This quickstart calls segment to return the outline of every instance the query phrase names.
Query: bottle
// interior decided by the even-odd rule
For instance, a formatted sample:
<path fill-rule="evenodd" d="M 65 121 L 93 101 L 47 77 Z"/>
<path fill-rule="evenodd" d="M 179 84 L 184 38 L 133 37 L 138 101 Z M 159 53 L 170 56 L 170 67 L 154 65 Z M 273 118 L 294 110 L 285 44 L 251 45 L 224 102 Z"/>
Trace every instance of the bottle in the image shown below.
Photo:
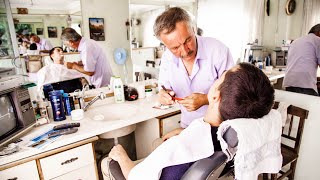
<path fill-rule="evenodd" d="M 120 77 L 116 77 L 114 80 L 113 84 L 114 94 L 115 102 L 118 103 L 123 103 L 125 100 L 124 93 L 124 89 L 123 84 Z"/>
<path fill-rule="evenodd" d="M 72 99 L 71 101 L 72 97 L 70 97 L 68 93 L 63 93 L 63 99 L 65 112 L 67 116 L 71 115 L 71 111 L 74 110 L 74 106 L 73 101 Z M 73 108 L 72 110 L 72 106 L 73 104 Z M 72 104 L 71 102 L 72 100 Z"/>
<path fill-rule="evenodd" d="M 49 92 L 49 96 L 52 107 L 54 119 L 54 121 L 61 121 L 66 119 L 66 118 L 63 105 L 63 100 L 61 92 L 58 90 L 53 91 Z"/>

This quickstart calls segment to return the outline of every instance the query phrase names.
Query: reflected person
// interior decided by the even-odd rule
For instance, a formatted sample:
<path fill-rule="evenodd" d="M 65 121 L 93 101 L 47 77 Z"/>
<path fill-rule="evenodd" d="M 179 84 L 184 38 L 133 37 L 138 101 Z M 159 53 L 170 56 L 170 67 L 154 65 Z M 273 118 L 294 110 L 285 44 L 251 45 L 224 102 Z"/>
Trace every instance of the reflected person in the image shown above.
<path fill-rule="evenodd" d="M 108 61 L 103 49 L 101 47 L 97 42 L 91 39 L 88 39 L 81 36 L 72 28 L 65 28 L 62 33 L 61 38 L 66 46 L 76 49 L 80 52 L 80 57 L 81 63 L 72 62 L 68 62 L 65 64 L 68 69 L 73 69 L 78 71 L 89 76 L 90 76 L 90 82 L 97 88 L 103 87 L 109 84 L 112 73 L 111 67 L 109 61 Z"/>

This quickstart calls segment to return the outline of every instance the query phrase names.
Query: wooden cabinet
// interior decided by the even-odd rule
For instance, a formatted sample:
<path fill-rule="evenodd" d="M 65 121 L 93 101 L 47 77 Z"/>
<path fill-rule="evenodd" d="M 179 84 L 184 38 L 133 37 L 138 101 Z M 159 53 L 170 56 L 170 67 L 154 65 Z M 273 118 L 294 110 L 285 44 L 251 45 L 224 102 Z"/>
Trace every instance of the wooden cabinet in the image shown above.
<path fill-rule="evenodd" d="M 37 165 L 35 160 L 25 163 L 21 164 L 2 171 L 0 171 L 0 179 L 3 180 L 23 180 L 27 179 L 34 180 L 39 180 L 39 174 L 37 169 Z"/>

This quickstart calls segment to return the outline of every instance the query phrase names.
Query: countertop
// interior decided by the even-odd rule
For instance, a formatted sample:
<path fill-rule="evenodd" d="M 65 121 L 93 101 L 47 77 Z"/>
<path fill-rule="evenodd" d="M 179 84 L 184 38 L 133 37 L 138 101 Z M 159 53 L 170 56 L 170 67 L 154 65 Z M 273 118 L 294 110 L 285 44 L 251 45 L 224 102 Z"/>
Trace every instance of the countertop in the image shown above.
<path fill-rule="evenodd" d="M 264 69 L 263 70 L 263 71 L 268 77 L 270 81 L 272 81 L 276 80 L 280 78 L 283 78 L 285 75 L 285 71 L 283 68 L 282 71 L 278 71 L 280 70 L 278 68 L 274 68 L 272 71 L 268 71 Z"/>
<path fill-rule="evenodd" d="M 167 114 L 180 110 L 177 104 L 166 110 L 158 109 L 153 108 L 157 100 L 157 95 L 152 95 L 154 96 L 143 98 L 145 99 L 139 99 L 135 101 L 127 101 L 121 104 L 126 106 L 130 106 L 135 108 L 135 113 L 128 117 L 122 119 L 110 121 L 111 120 L 93 120 L 90 110 L 95 109 L 100 109 L 100 112 L 104 110 L 104 105 L 109 106 L 114 104 L 114 98 L 112 97 L 102 100 L 98 101 L 89 108 L 85 113 L 85 118 L 79 121 L 72 121 L 69 115 L 66 120 L 58 122 L 53 122 L 49 124 L 34 128 L 29 134 L 20 139 L 26 142 L 20 142 L 25 144 L 31 136 L 31 134 L 35 137 L 50 129 L 55 125 L 73 122 L 81 122 L 78 132 L 74 133 L 75 134 L 64 135 L 60 137 L 55 141 L 48 145 L 44 149 L 28 148 L 23 148 L 18 152 L 8 156 L 0 157 L 0 166 L 29 157 L 42 153 L 83 140 L 92 137 L 124 127 L 144 121 Z M 119 109 L 120 113 L 127 114 L 126 109 Z M 96 108 L 101 107 L 103 108 Z"/>

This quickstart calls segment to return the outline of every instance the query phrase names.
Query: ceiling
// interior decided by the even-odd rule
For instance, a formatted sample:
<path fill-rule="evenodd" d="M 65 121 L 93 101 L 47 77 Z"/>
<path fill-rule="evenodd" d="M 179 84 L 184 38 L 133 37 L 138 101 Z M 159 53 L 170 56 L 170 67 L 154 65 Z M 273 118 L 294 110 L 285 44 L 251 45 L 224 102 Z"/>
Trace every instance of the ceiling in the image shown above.
<path fill-rule="evenodd" d="M 71 14 L 73 14 L 81 11 L 81 5 L 80 0 L 25 0 L 9 0 L 12 9 L 13 8 L 27 8 L 32 11 L 33 10 L 46 10 L 50 11 L 50 15 L 51 14 L 53 10 L 54 10 L 60 13 L 63 12 Z M 177 5 L 181 6 L 186 5 L 190 5 L 190 3 L 193 3 L 197 1 L 195 0 L 130 0 L 130 9 L 131 13 L 144 12 L 153 10 L 159 8 L 159 6 L 172 5 Z"/>
<path fill-rule="evenodd" d="M 52 10 L 69 12 L 69 13 L 73 13 L 81 11 L 81 9 L 80 0 L 34 0 L 9 0 L 11 8 L 27 8 L 30 10 L 48 10 L 52 11 Z"/>

